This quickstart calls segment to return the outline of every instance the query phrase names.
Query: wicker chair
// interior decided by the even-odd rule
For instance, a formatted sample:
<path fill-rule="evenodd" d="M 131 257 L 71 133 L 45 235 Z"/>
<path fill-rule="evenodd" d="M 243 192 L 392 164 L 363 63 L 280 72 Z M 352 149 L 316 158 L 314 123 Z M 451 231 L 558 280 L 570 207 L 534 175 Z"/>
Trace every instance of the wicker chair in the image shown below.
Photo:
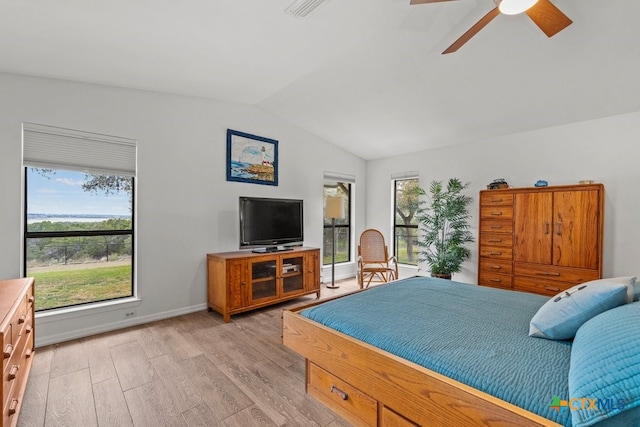
<path fill-rule="evenodd" d="M 361 289 L 364 287 L 368 287 L 371 282 L 389 282 L 398 278 L 398 268 L 395 256 L 389 257 L 388 250 L 381 232 L 375 229 L 367 229 L 360 235 L 360 242 L 358 246 L 358 283 Z"/>

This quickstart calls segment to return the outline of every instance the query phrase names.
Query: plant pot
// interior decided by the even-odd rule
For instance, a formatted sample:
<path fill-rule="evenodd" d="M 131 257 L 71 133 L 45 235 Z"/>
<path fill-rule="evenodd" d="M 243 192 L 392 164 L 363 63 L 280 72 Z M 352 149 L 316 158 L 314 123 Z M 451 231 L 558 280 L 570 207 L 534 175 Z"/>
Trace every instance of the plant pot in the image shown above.
<path fill-rule="evenodd" d="M 449 280 L 451 280 L 452 276 L 452 274 L 450 273 L 433 273 L 432 271 L 431 276 L 432 277 L 439 278 Z"/>

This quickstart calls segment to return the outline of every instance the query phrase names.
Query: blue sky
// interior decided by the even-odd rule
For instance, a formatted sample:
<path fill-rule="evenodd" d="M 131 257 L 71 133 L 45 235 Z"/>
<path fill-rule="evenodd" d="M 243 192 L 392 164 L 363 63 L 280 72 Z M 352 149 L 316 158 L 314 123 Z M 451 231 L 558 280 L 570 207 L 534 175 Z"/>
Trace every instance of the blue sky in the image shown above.
<path fill-rule="evenodd" d="M 86 181 L 84 172 L 78 172 L 57 170 L 54 174 L 50 174 L 50 180 L 38 173 L 33 172 L 32 168 L 27 168 L 28 197 L 27 204 L 28 213 L 49 214 L 85 214 L 108 215 L 131 215 L 129 198 L 126 192 L 115 194 L 106 195 L 102 193 L 84 192 L 81 184 Z"/>

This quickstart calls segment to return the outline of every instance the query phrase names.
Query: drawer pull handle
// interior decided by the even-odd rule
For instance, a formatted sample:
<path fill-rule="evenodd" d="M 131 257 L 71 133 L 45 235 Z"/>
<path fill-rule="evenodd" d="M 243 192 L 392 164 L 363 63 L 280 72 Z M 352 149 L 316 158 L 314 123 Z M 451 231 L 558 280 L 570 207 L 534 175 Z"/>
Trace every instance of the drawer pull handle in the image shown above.
<path fill-rule="evenodd" d="M 492 251 L 491 250 L 490 255 L 494 255 L 498 256 L 503 254 L 502 253 L 501 251 Z"/>
<path fill-rule="evenodd" d="M 27 325 L 25 328 L 25 332 L 28 334 L 32 332 L 32 328 L 33 329 L 31 325 Z"/>
<path fill-rule="evenodd" d="M 493 269 L 498 270 L 502 268 L 502 266 L 498 265 L 490 265 L 489 268 Z"/>
<path fill-rule="evenodd" d="M 15 414 L 17 410 L 18 403 L 18 399 L 13 398 L 10 403 L 9 405 L 8 414 L 10 416 Z"/>
<path fill-rule="evenodd" d="M 501 198 L 492 198 L 491 201 L 492 202 L 498 203 L 503 201 L 503 199 Z"/>
<path fill-rule="evenodd" d="M 544 289 L 549 291 L 558 292 L 560 291 L 560 289 L 556 287 L 544 286 Z"/>
<path fill-rule="evenodd" d="M 546 271 L 544 272 L 540 272 L 536 273 L 537 275 L 552 276 L 558 276 L 562 275 L 558 272 L 552 272 Z"/>
<path fill-rule="evenodd" d="M 34 296 L 32 295 L 30 295 L 28 299 L 29 304 L 30 303 L 33 303 L 34 301 Z"/>
<path fill-rule="evenodd" d="M 491 279 L 490 280 L 490 281 L 498 283 L 501 282 L 501 279 L 493 278 Z"/>
<path fill-rule="evenodd" d="M 494 216 L 499 216 L 503 215 L 503 212 L 501 211 L 495 211 L 490 214 Z"/>
<path fill-rule="evenodd" d="M 545 223 L 544 234 L 549 234 L 549 229 L 550 225 L 549 223 Z"/>
<path fill-rule="evenodd" d="M 502 242 L 502 239 L 489 239 L 488 241 L 493 243 Z"/>
<path fill-rule="evenodd" d="M 25 314 L 24 314 L 20 316 L 18 320 L 18 324 L 21 324 L 25 322 L 26 320 L 27 315 Z"/>
<path fill-rule="evenodd" d="M 492 229 L 501 229 L 504 227 L 501 225 L 493 225 L 489 227 Z"/>
<path fill-rule="evenodd" d="M 343 400 L 347 400 L 348 398 L 348 394 L 345 392 L 336 387 L 337 386 L 332 385 L 330 391 L 331 393 L 335 393 Z"/>
<path fill-rule="evenodd" d="M 8 380 L 10 381 L 16 378 L 19 368 L 19 366 L 17 365 L 12 365 L 12 366 L 9 371 L 8 376 Z"/>
<path fill-rule="evenodd" d="M 33 352 L 34 351 L 30 348 L 27 348 L 25 352 L 25 358 L 30 358 L 32 356 Z"/>
<path fill-rule="evenodd" d="M 7 346 L 6 346 L 3 354 L 3 358 L 6 359 L 10 358 L 13 352 L 14 348 L 11 344 L 7 344 Z"/>

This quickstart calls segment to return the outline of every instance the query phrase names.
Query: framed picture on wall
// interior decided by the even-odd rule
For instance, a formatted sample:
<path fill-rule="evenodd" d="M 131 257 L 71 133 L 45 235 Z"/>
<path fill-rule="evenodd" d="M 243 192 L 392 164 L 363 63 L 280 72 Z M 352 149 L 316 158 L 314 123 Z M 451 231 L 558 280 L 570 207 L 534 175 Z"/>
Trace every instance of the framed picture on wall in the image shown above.
<path fill-rule="evenodd" d="M 277 186 L 278 184 L 278 141 L 271 139 L 242 132 L 229 129 L 227 131 L 227 181 L 234 181 Z"/>

